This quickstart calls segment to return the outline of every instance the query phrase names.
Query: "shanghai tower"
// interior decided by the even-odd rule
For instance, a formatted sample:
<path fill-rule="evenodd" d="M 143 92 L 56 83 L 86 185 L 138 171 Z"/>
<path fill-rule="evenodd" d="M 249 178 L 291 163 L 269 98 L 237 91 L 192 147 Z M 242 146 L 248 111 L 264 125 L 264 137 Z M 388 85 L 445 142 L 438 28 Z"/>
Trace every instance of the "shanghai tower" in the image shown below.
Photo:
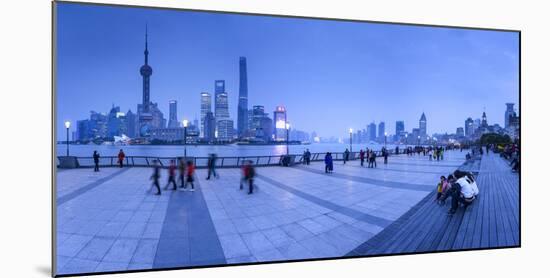
<path fill-rule="evenodd" d="M 238 108 L 237 129 L 238 137 L 241 138 L 245 137 L 248 127 L 248 97 L 247 74 L 247 70 L 246 57 L 239 57 L 239 97 Z"/>

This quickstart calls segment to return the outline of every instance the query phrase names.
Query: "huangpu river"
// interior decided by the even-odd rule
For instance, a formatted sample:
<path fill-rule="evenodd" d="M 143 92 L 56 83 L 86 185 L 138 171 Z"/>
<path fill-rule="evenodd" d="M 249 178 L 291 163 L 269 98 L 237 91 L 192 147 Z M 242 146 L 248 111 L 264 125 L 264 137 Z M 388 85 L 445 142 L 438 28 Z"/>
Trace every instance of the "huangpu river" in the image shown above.
<path fill-rule="evenodd" d="M 184 152 L 184 145 L 97 145 L 93 144 L 87 145 L 82 145 L 70 144 L 69 151 L 71 156 L 86 157 L 91 157 L 94 150 L 97 150 L 101 156 L 116 156 L 121 148 L 127 156 L 142 156 L 165 157 L 172 157 L 183 156 Z M 224 157 L 247 156 L 281 155 L 286 153 L 286 145 L 240 145 L 233 144 L 229 145 L 187 145 L 187 156 L 198 157 L 207 157 L 211 152 Z M 289 145 L 289 154 L 302 154 L 307 148 L 311 153 L 324 152 L 344 152 L 346 148 L 349 148 L 349 144 L 337 143 L 315 143 L 307 145 Z M 368 149 L 379 150 L 385 145 L 369 143 L 371 144 L 353 144 L 352 151 L 357 152 L 361 149 L 370 148 Z M 56 151 L 57 155 L 62 156 L 66 156 L 66 144 L 57 144 Z M 387 144 L 388 149 L 395 148 L 395 145 Z M 400 145 L 401 150 L 406 146 Z"/>

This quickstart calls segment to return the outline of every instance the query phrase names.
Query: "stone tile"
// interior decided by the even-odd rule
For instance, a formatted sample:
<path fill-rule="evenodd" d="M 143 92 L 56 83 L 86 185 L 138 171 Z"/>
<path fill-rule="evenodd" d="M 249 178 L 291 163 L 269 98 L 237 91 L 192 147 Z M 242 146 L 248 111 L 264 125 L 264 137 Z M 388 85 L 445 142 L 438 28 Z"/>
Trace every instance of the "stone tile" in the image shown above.
<path fill-rule="evenodd" d="M 223 219 L 225 220 L 220 220 L 214 221 L 214 223 L 218 236 L 233 234 L 238 234 L 238 232 L 232 221 L 228 219 Z"/>
<path fill-rule="evenodd" d="M 114 239 L 106 238 L 100 238 L 96 237 L 91 240 L 77 255 L 77 257 L 83 259 L 87 259 L 97 261 L 101 261 L 102 259 L 114 243 L 115 241 Z"/>
<path fill-rule="evenodd" d="M 225 257 L 228 259 L 240 257 L 246 257 L 251 255 L 251 254 L 247 246 L 244 242 L 240 235 L 235 234 L 233 235 L 228 235 L 220 236 L 219 238 Z"/>
<path fill-rule="evenodd" d="M 118 271 L 122 271 L 127 270 L 128 264 L 128 263 L 108 262 L 102 262 L 100 263 L 99 263 L 95 270 L 95 272 L 99 272 Z"/>
<path fill-rule="evenodd" d="M 80 251 L 88 242 L 92 240 L 92 236 L 77 235 L 73 235 L 67 239 L 62 244 L 58 245 L 57 251 L 57 255 L 59 256 L 63 256 L 72 257 L 76 256 Z"/>
<path fill-rule="evenodd" d="M 121 232 L 119 236 L 121 237 L 134 238 L 140 238 L 142 235 L 144 231 L 147 224 L 147 222 L 129 222 L 124 228 Z"/>
<path fill-rule="evenodd" d="M 258 262 L 278 261 L 282 261 L 286 260 L 286 258 L 279 250 L 275 249 L 270 249 L 262 251 L 256 252 L 255 251 L 254 256 Z"/>
<path fill-rule="evenodd" d="M 146 225 L 146 226 L 144 231 L 142 235 L 143 238 L 156 239 L 160 238 L 161 233 L 162 231 L 163 225 L 162 223 L 150 222 Z"/>
<path fill-rule="evenodd" d="M 262 232 L 256 231 L 258 232 L 247 233 L 241 234 L 241 236 L 246 245 L 253 255 L 254 255 L 258 252 L 267 250 L 275 248 L 267 238 L 266 238 Z"/>
<path fill-rule="evenodd" d="M 240 257 L 237 257 L 228 259 L 227 262 L 229 264 L 247 263 L 252 263 L 257 262 L 256 258 L 253 256 L 244 256 Z"/>
<path fill-rule="evenodd" d="M 329 230 L 329 228 L 322 225 L 316 222 L 311 219 L 307 219 L 299 221 L 297 223 L 309 231 L 314 234 L 318 234 L 323 232 Z"/>
<path fill-rule="evenodd" d="M 131 261 L 132 264 L 148 264 L 152 265 L 154 261 L 156 252 L 157 250 L 158 240 L 148 239 L 143 239 L 139 241 L 139 242 L 135 252 Z"/>
<path fill-rule="evenodd" d="M 252 222 L 252 220 L 248 218 L 239 218 L 237 219 L 232 219 L 232 221 L 239 233 L 247 233 L 257 231 L 260 229 Z"/>
<path fill-rule="evenodd" d="M 295 223 L 292 223 L 292 224 L 281 226 L 281 230 L 282 229 L 291 237 L 297 241 L 299 241 L 314 236 L 314 234 L 310 232 L 300 225 Z"/>
<path fill-rule="evenodd" d="M 96 236 L 109 237 L 118 237 L 126 225 L 126 222 L 108 222 L 96 235 Z"/>
<path fill-rule="evenodd" d="M 80 259 L 78 258 L 74 258 L 68 262 L 64 267 L 60 269 L 58 274 L 70 274 L 87 273 L 94 272 L 99 263 L 98 261 Z"/>
<path fill-rule="evenodd" d="M 128 263 L 131 261 L 139 241 L 135 239 L 117 239 L 103 259 L 103 261 L 110 262 Z"/>
<path fill-rule="evenodd" d="M 287 245 L 279 247 L 278 249 L 283 256 L 285 256 L 286 259 L 291 260 L 297 260 L 302 259 L 313 258 L 314 256 L 311 252 L 297 242 L 294 242 Z"/>

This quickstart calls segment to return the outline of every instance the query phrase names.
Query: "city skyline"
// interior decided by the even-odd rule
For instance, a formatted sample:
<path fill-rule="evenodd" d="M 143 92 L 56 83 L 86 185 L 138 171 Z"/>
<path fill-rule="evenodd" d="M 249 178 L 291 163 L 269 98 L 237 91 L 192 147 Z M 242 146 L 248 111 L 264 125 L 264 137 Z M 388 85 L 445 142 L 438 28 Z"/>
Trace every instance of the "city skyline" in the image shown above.
<path fill-rule="evenodd" d="M 489 82 L 491 86 L 502 85 L 501 90 L 508 92 L 499 99 L 488 101 L 492 93 L 479 94 L 479 90 L 487 88 L 483 86 L 474 93 L 459 95 L 462 99 L 467 98 L 472 101 L 465 102 L 471 107 L 464 107 L 463 103 L 456 103 L 463 113 L 455 113 L 453 105 L 448 105 L 454 95 L 435 93 L 432 86 L 425 88 L 432 93 L 426 98 L 411 93 L 411 100 L 395 101 L 395 97 L 404 92 L 397 91 L 390 96 L 393 100 L 388 102 L 386 90 L 395 89 L 395 84 L 391 82 L 377 84 L 382 87 L 377 94 L 369 91 L 373 88 L 366 88 L 367 96 L 363 98 L 361 91 L 357 92 L 357 84 L 345 84 L 335 87 L 332 81 L 306 82 L 299 81 L 304 77 L 311 78 L 313 73 L 319 73 L 319 69 L 315 70 L 310 66 L 322 67 L 314 62 L 312 57 L 303 56 L 302 65 L 298 64 L 298 68 L 310 69 L 290 82 L 286 79 L 278 79 L 287 72 L 283 70 L 273 71 L 270 66 L 281 66 L 280 61 L 271 60 L 251 51 L 234 51 L 236 56 L 220 51 L 214 53 L 220 60 L 220 66 L 225 69 L 216 74 L 211 72 L 212 68 L 204 66 L 198 77 L 201 83 L 197 89 L 185 89 L 195 86 L 199 81 L 193 79 L 187 80 L 190 84 L 175 85 L 175 73 L 167 70 L 171 68 L 179 72 L 190 66 L 183 62 L 166 67 L 168 55 L 182 55 L 181 51 L 167 52 L 167 44 L 161 44 L 170 36 L 169 32 L 161 32 L 164 26 L 153 20 L 147 20 L 149 31 L 149 62 L 155 70 L 155 74 L 151 76 L 151 101 L 156 103 L 164 115 L 168 115 L 168 103 L 172 100 L 178 101 L 178 118 L 192 120 L 200 117 L 200 93 L 206 92 L 215 97 L 215 92 L 212 87 L 213 80 L 224 80 L 228 97 L 230 118 L 236 123 L 239 91 L 239 57 L 246 57 L 248 81 L 248 109 L 251 110 L 253 105 L 263 105 L 268 113 L 280 105 L 285 106 L 289 112 L 288 118 L 292 125 L 298 129 L 316 133 L 323 137 L 342 136 L 349 127 L 356 129 L 366 128 L 367 124 L 373 120 L 377 122 L 383 121 L 387 123 L 386 130 L 390 133 L 395 133 L 393 122 L 404 119 L 407 131 L 417 126 L 419 112 L 424 111 L 428 117 L 428 133 L 441 132 L 454 133 L 457 127 L 463 126 L 466 117 L 479 118 L 479 111 L 486 111 L 490 122 L 504 126 L 504 102 L 518 103 L 517 80 L 508 80 L 511 75 L 517 74 L 517 57 L 513 50 L 516 46 L 517 38 L 508 38 L 517 34 L 492 31 L 462 30 L 443 28 L 400 26 L 381 24 L 353 23 L 356 25 L 373 32 L 379 36 L 385 31 L 395 40 L 399 40 L 399 28 L 417 28 L 417 32 L 421 34 L 422 41 L 431 36 L 441 36 L 456 39 L 456 37 L 464 36 L 471 40 L 483 31 L 499 39 L 493 38 L 492 43 L 503 40 L 507 42 L 502 49 L 509 51 L 494 55 L 490 53 L 492 48 L 499 48 L 494 45 L 484 45 L 484 56 L 471 49 L 472 53 L 493 59 L 506 57 L 510 61 L 502 62 L 507 67 L 507 77 Z M 128 27 L 129 39 L 132 43 L 114 43 L 114 48 L 123 46 L 133 51 L 125 51 L 135 56 L 128 59 L 132 62 L 125 62 L 123 57 L 115 60 L 110 64 L 129 69 L 124 71 L 115 71 L 113 75 L 121 79 L 117 80 L 103 76 L 105 65 L 96 65 L 84 69 L 93 73 L 100 73 L 99 80 L 93 79 L 93 85 L 88 75 L 81 75 L 74 80 L 77 74 L 72 72 L 78 64 L 82 64 L 82 60 L 89 60 L 90 56 L 99 55 L 94 58 L 105 58 L 99 54 L 109 56 L 110 47 L 99 44 L 106 49 L 84 53 L 81 49 L 74 54 L 76 41 L 73 37 L 83 35 L 72 33 L 85 25 L 99 20 L 87 12 L 88 18 L 80 19 L 72 18 L 78 11 L 74 13 L 64 13 L 68 18 L 58 20 L 73 20 L 77 25 L 63 24 L 68 30 L 61 28 L 58 33 L 58 40 L 70 40 L 69 50 L 58 49 L 58 61 L 59 65 L 58 76 L 58 138 L 64 135 L 63 121 L 68 120 L 75 122 L 80 119 L 88 118 L 90 110 L 101 112 L 107 111 L 114 102 L 124 112 L 129 109 L 136 113 L 135 108 L 141 97 L 141 92 L 138 68 L 143 62 L 143 35 L 144 25 L 142 20 L 140 29 L 136 26 Z M 245 22 L 256 19 L 263 25 L 268 26 L 275 21 L 284 25 L 300 25 L 295 23 L 298 19 L 247 17 Z M 348 25 L 352 23 L 315 21 L 309 31 L 337 30 L 339 24 Z M 179 16 L 174 15 L 171 17 L 188 22 L 190 17 L 200 21 L 214 15 L 194 12 L 178 12 Z M 331 89 L 350 88 L 350 96 L 360 96 L 359 101 L 333 96 L 322 85 Z M 122 20 L 121 18 L 114 19 L 108 7 L 86 7 L 96 11 L 95 16 L 113 21 Z M 131 14 L 142 13 L 145 18 L 155 18 L 155 11 L 142 9 L 134 9 L 123 12 L 124 18 Z M 235 16 L 219 14 L 222 19 L 243 28 L 251 26 L 236 23 L 231 19 Z M 462 61 L 453 57 L 457 63 L 473 63 L 481 66 L 483 61 L 469 58 Z M 76 88 L 80 91 L 92 90 L 88 85 L 96 89 L 92 94 L 83 94 L 68 93 Z M 286 83 L 295 84 L 297 88 L 311 87 L 297 96 L 297 91 Z M 411 84 L 418 75 L 400 76 L 393 74 L 393 77 L 406 78 Z M 293 33 L 285 28 L 273 33 L 279 36 L 288 36 L 288 32 Z M 397 71 L 406 66 L 408 61 L 394 62 Z M 135 88 L 130 92 L 116 93 L 121 86 L 125 88 Z M 345 57 L 358 52 L 348 51 L 351 53 L 325 53 L 328 54 L 338 54 Z M 447 43 L 437 46 L 439 42 L 434 42 L 436 48 L 450 47 Z M 65 3 L 59 7 L 80 10 L 82 7 L 68 7 Z M 320 68 L 321 71 L 330 77 L 329 68 Z M 74 104 L 73 98 L 90 100 Z M 333 73 L 336 79 L 347 79 L 347 77 Z M 329 107 L 332 113 L 323 113 L 323 107 Z M 274 54 L 283 55 L 280 50 L 272 48 Z M 210 58 L 198 62 L 212 64 Z M 316 54 L 327 52 L 329 50 L 317 49 Z M 267 77 L 280 77 L 265 83 Z M 334 66 L 336 61 L 329 61 L 326 66 Z M 296 65 L 296 60 L 288 60 L 289 64 Z M 432 29 L 433 34 L 425 34 L 427 29 Z M 311 46 L 311 42 L 306 40 L 301 43 Z M 360 72 L 350 71 L 349 75 L 356 75 Z M 194 48 L 198 48 L 202 45 L 199 40 Z M 373 51 L 373 53 L 388 54 L 388 52 Z M 311 98 L 312 91 L 320 92 Z M 106 23 L 101 23 L 99 30 L 106 31 L 101 28 Z M 379 77 L 390 78 L 382 74 L 378 73 Z M 287 90 L 275 91 L 286 86 Z M 440 117 L 438 113 L 449 116 Z M 413 60 L 420 58 L 412 55 Z M 378 68 L 383 71 L 392 69 Z M 400 88 L 406 91 L 411 91 L 407 88 Z M 88 45 L 84 50 L 91 50 Z M 350 63 L 353 68 L 357 63 Z M 490 67 L 499 68 L 498 64 Z M 437 75 L 444 75 L 440 70 Z M 375 64 L 381 62 L 373 59 Z M 70 106 L 62 104 L 71 102 Z M 461 73 L 470 76 L 469 72 Z M 392 116 L 384 116 L 385 112 Z M 341 131 L 334 127 L 342 127 Z M 157 32 L 156 36 L 150 34 Z M 238 54 L 236 52 L 249 52 Z M 71 68 L 71 73 L 66 72 Z M 142 33 L 134 37 L 136 33 Z M 163 56 L 162 53 L 170 53 Z M 420 98 L 420 104 L 416 98 Z"/>

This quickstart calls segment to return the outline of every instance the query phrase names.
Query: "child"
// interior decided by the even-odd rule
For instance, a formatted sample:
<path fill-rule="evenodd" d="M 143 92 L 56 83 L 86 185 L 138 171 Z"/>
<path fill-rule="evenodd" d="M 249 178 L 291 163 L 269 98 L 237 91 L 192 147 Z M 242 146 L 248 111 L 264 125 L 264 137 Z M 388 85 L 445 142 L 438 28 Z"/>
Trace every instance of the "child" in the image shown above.
<path fill-rule="evenodd" d="M 440 205 L 442 202 L 441 198 L 448 188 L 448 182 L 445 176 L 441 176 L 440 179 L 440 181 L 437 186 L 437 193 L 436 200 Z"/>

